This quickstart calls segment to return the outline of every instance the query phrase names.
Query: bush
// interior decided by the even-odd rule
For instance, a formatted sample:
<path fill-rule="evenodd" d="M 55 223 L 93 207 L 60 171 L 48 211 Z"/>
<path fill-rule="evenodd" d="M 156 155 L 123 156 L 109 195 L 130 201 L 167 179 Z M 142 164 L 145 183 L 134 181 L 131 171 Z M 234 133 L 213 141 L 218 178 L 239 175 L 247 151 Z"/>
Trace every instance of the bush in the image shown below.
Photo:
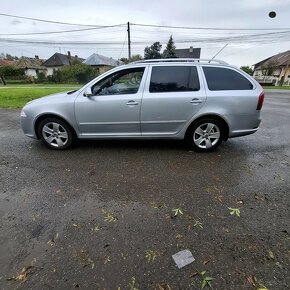
<path fill-rule="evenodd" d="M 47 80 L 46 76 L 44 72 L 37 72 L 37 77 L 35 81 L 35 82 L 40 83 L 42 83 L 46 81 Z"/>
<path fill-rule="evenodd" d="M 48 82 L 53 83 L 60 83 L 61 81 L 61 72 L 58 70 L 54 70 L 52 75 L 48 76 L 47 77 Z"/>
<path fill-rule="evenodd" d="M 85 83 L 89 81 L 94 78 L 97 74 L 95 70 L 89 66 L 84 64 L 78 63 L 76 63 L 70 66 L 65 66 L 55 73 L 59 75 L 58 76 L 60 81 L 63 82 L 77 81 L 79 83 Z"/>
<path fill-rule="evenodd" d="M 6 78 L 8 77 L 25 76 L 25 74 L 24 69 L 14 68 L 16 67 L 7 65 L 5 66 L 1 66 L 0 69 L 0 75 L 1 75 Z"/>

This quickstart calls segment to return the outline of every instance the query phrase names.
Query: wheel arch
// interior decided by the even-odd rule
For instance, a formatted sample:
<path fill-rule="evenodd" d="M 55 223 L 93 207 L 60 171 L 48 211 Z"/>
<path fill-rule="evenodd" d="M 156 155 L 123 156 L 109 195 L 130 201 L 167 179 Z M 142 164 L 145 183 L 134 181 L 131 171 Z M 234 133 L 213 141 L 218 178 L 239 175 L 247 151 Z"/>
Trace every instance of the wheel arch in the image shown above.
<path fill-rule="evenodd" d="M 40 137 L 38 133 L 38 127 L 39 125 L 44 119 L 49 118 L 55 118 L 59 119 L 67 124 L 70 128 L 71 129 L 74 136 L 74 137 L 78 137 L 77 136 L 76 132 L 74 128 L 70 123 L 70 122 L 61 116 L 58 115 L 53 113 L 44 113 L 46 114 L 39 115 L 36 119 L 34 124 L 34 128 L 35 134 L 38 140 Z"/>
<path fill-rule="evenodd" d="M 188 134 L 190 131 L 193 125 L 197 122 L 203 119 L 214 119 L 222 123 L 225 131 L 224 132 L 224 136 L 223 140 L 225 141 L 228 139 L 229 135 L 229 126 L 227 122 L 224 118 L 219 115 L 213 114 L 208 114 L 200 116 L 192 121 L 187 128 L 185 134 L 185 139 L 188 138 Z"/>

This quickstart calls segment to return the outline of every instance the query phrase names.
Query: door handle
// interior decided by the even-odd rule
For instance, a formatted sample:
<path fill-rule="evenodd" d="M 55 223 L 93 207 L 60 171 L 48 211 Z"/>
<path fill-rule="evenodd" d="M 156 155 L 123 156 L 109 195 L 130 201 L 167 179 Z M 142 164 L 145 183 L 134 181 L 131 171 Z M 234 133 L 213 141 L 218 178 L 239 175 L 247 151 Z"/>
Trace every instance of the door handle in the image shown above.
<path fill-rule="evenodd" d="M 131 100 L 127 102 L 126 105 L 130 106 L 134 105 L 132 106 L 138 105 L 138 102 L 134 101 L 135 100 Z"/>
<path fill-rule="evenodd" d="M 203 102 L 203 101 L 197 98 L 193 98 L 190 102 L 190 103 L 195 104 L 199 104 Z"/>

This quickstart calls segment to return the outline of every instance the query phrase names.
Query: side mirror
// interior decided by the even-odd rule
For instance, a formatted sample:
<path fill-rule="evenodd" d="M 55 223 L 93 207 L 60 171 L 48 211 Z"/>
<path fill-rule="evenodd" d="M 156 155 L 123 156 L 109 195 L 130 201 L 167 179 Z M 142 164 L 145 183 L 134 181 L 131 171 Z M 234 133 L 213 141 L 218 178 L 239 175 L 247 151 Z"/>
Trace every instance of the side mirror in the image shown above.
<path fill-rule="evenodd" d="M 83 95 L 86 97 L 94 96 L 93 95 L 91 88 L 92 87 L 87 87 Z"/>

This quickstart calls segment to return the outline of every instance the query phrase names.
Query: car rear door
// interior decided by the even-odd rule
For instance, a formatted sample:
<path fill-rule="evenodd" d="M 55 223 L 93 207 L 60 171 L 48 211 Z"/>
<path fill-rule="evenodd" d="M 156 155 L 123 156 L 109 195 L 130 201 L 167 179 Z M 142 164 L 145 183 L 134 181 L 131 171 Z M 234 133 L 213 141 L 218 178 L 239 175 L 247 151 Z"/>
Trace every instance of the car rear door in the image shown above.
<path fill-rule="evenodd" d="M 141 111 L 141 128 L 142 136 L 168 136 L 177 134 L 200 109 L 204 104 L 206 100 L 205 90 L 199 75 L 199 67 L 192 64 L 167 64 L 151 65 L 149 71 L 143 95 Z"/>

